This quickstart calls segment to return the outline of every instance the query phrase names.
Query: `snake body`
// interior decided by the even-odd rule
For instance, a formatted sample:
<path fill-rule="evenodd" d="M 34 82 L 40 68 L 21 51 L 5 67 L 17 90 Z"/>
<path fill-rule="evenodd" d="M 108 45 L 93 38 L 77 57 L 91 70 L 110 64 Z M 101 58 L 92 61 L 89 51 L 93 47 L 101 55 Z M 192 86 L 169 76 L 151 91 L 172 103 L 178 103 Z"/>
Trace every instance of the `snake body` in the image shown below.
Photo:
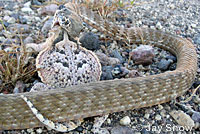
<path fill-rule="evenodd" d="M 164 73 L 145 77 L 111 80 L 88 83 L 65 88 L 61 90 L 59 88 L 52 90 L 40 92 L 17 94 L 0 95 L 0 130 L 23 129 L 43 126 L 43 124 L 35 117 L 26 103 L 20 96 L 21 95 L 26 96 L 40 112 L 43 115 L 49 119 L 56 122 L 60 122 L 106 114 L 127 110 L 151 106 L 167 102 L 175 98 L 184 94 L 191 86 L 195 78 L 197 67 L 197 56 L 195 48 L 191 42 L 180 37 L 152 29 L 144 28 L 122 28 L 114 26 L 107 27 L 108 23 L 104 22 L 103 26 L 99 26 L 85 16 L 83 14 L 82 18 L 85 22 L 112 37 L 119 40 L 125 39 L 124 42 L 129 42 L 129 44 L 139 44 L 144 43 L 153 45 L 169 51 L 177 57 L 177 68 L 173 71 L 168 71 Z M 112 31 L 118 31 L 114 35 Z"/>

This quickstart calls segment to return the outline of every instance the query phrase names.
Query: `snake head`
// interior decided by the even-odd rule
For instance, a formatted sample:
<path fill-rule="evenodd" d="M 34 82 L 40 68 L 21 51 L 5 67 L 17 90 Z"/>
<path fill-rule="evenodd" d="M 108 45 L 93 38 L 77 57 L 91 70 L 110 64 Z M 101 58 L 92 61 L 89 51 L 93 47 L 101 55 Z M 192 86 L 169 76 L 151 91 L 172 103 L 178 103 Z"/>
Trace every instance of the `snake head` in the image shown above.
<path fill-rule="evenodd" d="M 52 28 L 55 26 L 59 25 L 60 26 L 64 29 L 69 32 L 70 27 L 71 23 L 71 21 L 69 17 L 71 13 L 70 12 L 64 5 L 60 5 L 62 6 L 59 6 L 58 10 L 56 10 L 56 14 L 55 12 L 52 25 Z"/>
<path fill-rule="evenodd" d="M 55 14 L 54 15 L 52 26 L 52 28 L 55 26 L 59 25 L 60 27 L 66 31 L 69 35 L 70 36 L 74 38 L 77 37 L 79 37 L 79 35 L 83 28 L 83 26 L 81 18 L 73 11 L 68 8 L 67 9 L 64 5 L 60 5 Z"/>

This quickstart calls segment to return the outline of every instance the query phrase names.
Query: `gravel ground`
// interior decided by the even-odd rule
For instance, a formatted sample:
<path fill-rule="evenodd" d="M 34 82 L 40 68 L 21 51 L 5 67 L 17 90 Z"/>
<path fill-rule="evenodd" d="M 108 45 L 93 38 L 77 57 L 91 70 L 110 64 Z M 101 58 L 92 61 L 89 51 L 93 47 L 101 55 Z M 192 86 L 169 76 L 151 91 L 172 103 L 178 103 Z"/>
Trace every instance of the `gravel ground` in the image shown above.
<path fill-rule="evenodd" d="M 199 91 L 197 91 L 195 96 L 189 101 L 184 103 L 179 102 L 185 100 L 191 95 L 193 90 L 200 84 L 200 69 L 198 69 L 197 77 L 191 88 L 187 93 L 180 97 L 167 103 L 148 108 L 144 108 L 133 110 L 110 114 L 107 120 L 104 122 L 103 127 L 108 129 L 111 134 L 142 134 L 167 133 L 171 134 L 176 133 L 180 134 L 184 133 L 195 134 L 200 134 L 200 98 Z M 142 2 L 137 0 L 132 7 L 127 9 L 119 9 L 116 13 L 116 20 L 119 25 L 128 25 L 140 27 L 149 27 L 154 29 L 158 29 L 184 37 L 193 42 L 197 49 L 198 57 L 199 59 L 200 47 L 200 0 L 189 0 L 191 1 L 183 0 L 144 0 Z M 5 1 L 4 2 L 0 0 L 0 6 L 3 10 L 0 11 L 0 17 L 8 31 L 3 30 L 3 26 L 0 24 L 0 43 L 5 44 L 9 44 L 13 42 L 20 45 L 20 40 L 14 36 L 10 38 L 12 35 L 13 31 L 12 27 L 24 27 L 23 36 L 23 40 L 24 44 L 32 42 L 38 43 L 44 41 L 50 27 L 53 14 L 57 6 L 55 5 L 45 9 L 39 9 L 39 7 L 45 4 L 36 0 L 32 4 L 27 1 L 21 3 Z M 176 58 L 167 52 L 154 47 L 155 56 L 151 65 L 146 66 L 136 65 L 132 62 L 128 65 L 129 68 L 137 70 L 140 76 L 144 76 L 153 74 L 157 74 L 167 70 L 173 70 L 176 65 Z M 101 79 L 112 79 L 120 77 L 116 70 L 123 70 L 122 68 L 127 65 L 128 57 L 125 51 L 130 51 L 136 48 L 138 46 L 133 46 L 127 50 L 117 47 L 115 42 L 110 42 L 110 44 L 106 46 L 106 51 L 114 58 L 118 59 L 120 62 L 120 66 L 116 66 L 104 65 L 104 75 Z M 94 119 L 93 117 L 85 119 L 83 124 L 73 131 L 69 132 L 69 134 L 90 134 Z M 32 134 L 37 133 L 57 133 L 57 132 L 43 128 L 37 128 L 35 129 L 31 129 L 16 131 L 3 131 L 3 133 L 28 133 Z M 88 29 L 96 35 L 90 35 L 91 36 L 101 36 L 100 33 L 92 29 Z M 165 64 L 169 68 L 164 68 L 158 64 Z M 102 52 L 102 50 L 96 50 L 99 46 L 93 48 L 95 51 Z M 3 49 L 8 49 L 10 48 L 1 46 L 0 50 Z M 190 130 L 186 130 L 192 126 L 194 127 Z M 181 127 L 181 125 L 185 125 L 187 127 Z M 99 44 L 105 43 L 101 41 Z"/>

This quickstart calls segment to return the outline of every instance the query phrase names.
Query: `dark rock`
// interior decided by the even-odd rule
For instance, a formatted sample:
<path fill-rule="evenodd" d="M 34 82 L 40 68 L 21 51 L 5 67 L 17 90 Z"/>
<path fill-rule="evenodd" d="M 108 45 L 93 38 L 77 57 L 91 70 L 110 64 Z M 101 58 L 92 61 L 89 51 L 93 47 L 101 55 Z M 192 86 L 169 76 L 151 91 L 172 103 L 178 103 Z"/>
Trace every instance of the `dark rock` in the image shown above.
<path fill-rule="evenodd" d="M 34 5 L 41 5 L 42 3 L 37 0 L 31 0 L 31 4 Z"/>
<path fill-rule="evenodd" d="M 194 112 L 192 116 L 192 119 L 196 122 L 200 122 L 200 113 L 198 112 Z"/>
<path fill-rule="evenodd" d="M 120 65 L 116 65 L 112 70 L 112 75 L 116 78 L 120 78 L 120 74 L 122 73 L 122 70 Z"/>
<path fill-rule="evenodd" d="M 124 126 L 118 126 L 111 129 L 111 134 L 134 134 L 134 132 L 131 128 Z"/>
<path fill-rule="evenodd" d="M 82 46 L 90 50 L 96 50 L 100 48 L 100 45 L 99 41 L 98 36 L 90 32 L 85 34 L 80 38 L 79 42 L 80 41 L 81 42 L 81 46 Z"/>
<path fill-rule="evenodd" d="M 193 83 L 193 87 L 195 88 L 199 87 L 197 86 L 200 85 L 200 81 L 196 81 Z"/>
<path fill-rule="evenodd" d="M 173 63 L 175 64 L 171 64 L 169 67 L 169 70 L 172 71 L 176 69 L 176 63 Z"/>
<path fill-rule="evenodd" d="M 118 64 L 119 65 L 115 65 L 111 72 L 112 72 L 113 77 L 116 78 L 124 78 L 128 73 L 129 75 L 129 70 L 128 70 L 124 67 L 122 67 L 122 66 Z"/>
<path fill-rule="evenodd" d="M 171 63 L 171 61 L 164 59 L 162 59 L 158 64 L 158 68 L 163 71 L 167 70 L 168 68 Z"/>
<path fill-rule="evenodd" d="M 112 66 L 103 66 L 102 71 L 101 80 L 112 80 L 113 79 L 112 72 L 110 72 L 114 69 L 113 68 Z"/>
<path fill-rule="evenodd" d="M 82 132 L 83 131 L 83 127 L 81 126 L 79 126 L 75 129 L 79 132 Z"/>

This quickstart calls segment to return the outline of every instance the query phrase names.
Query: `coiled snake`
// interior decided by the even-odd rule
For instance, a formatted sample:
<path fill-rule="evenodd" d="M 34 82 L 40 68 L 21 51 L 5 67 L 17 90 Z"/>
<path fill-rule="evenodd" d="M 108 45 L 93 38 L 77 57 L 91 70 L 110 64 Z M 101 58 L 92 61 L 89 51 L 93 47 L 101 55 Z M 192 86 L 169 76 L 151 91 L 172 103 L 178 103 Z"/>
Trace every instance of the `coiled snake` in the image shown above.
<path fill-rule="evenodd" d="M 63 122 L 61 121 L 71 120 L 116 112 L 133 109 L 151 106 L 166 102 L 184 94 L 191 86 L 195 78 L 197 67 L 197 56 L 195 48 L 191 42 L 180 37 L 155 30 L 146 28 L 119 28 L 115 26 L 111 26 L 107 27 L 106 23 L 103 23 L 103 27 L 97 26 L 94 22 L 89 20 L 86 16 L 82 15 L 82 20 L 101 31 L 103 31 L 108 35 L 116 39 L 122 39 L 130 44 L 139 44 L 143 43 L 147 44 L 149 43 L 161 48 L 169 51 L 177 56 L 177 66 L 176 70 L 166 72 L 161 74 L 144 77 L 102 81 L 94 82 L 70 87 L 60 90 L 59 89 L 41 92 L 27 93 L 23 93 L 37 108 L 44 116 L 54 121 Z M 0 95 L 0 130 L 19 129 L 38 127 L 43 125 L 33 114 L 25 102 L 20 96 L 22 94 L 10 94 L 6 95 Z M 116 30 L 120 31 L 116 34 L 111 34 Z M 126 35 L 126 40 L 124 35 L 124 34 Z"/>

